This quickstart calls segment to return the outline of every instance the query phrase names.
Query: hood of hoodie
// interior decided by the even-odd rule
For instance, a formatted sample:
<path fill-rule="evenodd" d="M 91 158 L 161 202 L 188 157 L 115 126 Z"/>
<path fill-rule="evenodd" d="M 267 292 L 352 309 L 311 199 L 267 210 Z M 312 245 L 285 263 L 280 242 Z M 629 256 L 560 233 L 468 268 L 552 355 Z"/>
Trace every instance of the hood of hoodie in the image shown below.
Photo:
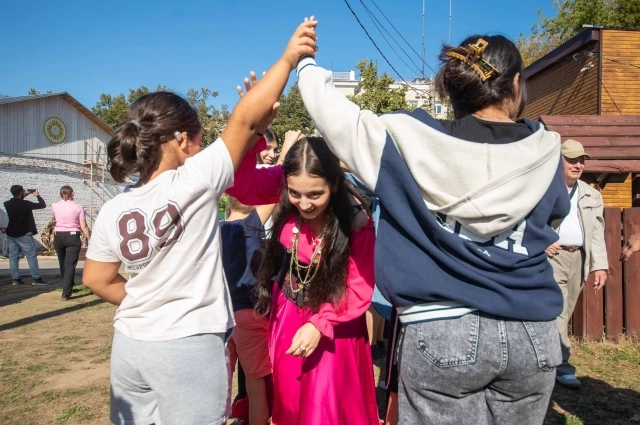
<path fill-rule="evenodd" d="M 511 229 L 523 220 L 539 202 L 549 187 L 557 170 L 561 146 L 561 140 L 558 133 L 546 131 L 540 124 L 531 136 L 509 144 L 494 144 L 471 142 L 453 137 L 417 119 L 414 114 L 396 113 L 384 115 L 380 117 L 400 154 L 404 159 L 420 189 L 427 207 L 431 212 L 444 214 L 455 219 L 471 232 L 484 237 L 492 237 Z"/>

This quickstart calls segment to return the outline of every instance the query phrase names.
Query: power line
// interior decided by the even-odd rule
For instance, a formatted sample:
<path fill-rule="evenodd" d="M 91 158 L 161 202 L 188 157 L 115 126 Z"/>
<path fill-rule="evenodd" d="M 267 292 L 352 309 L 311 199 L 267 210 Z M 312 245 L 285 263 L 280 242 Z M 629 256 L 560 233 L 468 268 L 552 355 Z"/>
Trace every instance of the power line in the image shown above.
<path fill-rule="evenodd" d="M 419 67 L 404 50 L 382 25 L 364 3 L 360 0 L 360 2 L 376 27 L 380 33 L 382 37 L 392 50 L 407 67 L 411 69 L 410 65 L 406 63 L 389 42 L 382 32 L 382 28 L 387 33 L 400 49 L 406 55 L 417 70 L 418 75 L 422 74 Z"/>
<path fill-rule="evenodd" d="M 600 80 L 600 84 L 601 82 L 602 86 L 618 111 L 620 115 L 623 115 L 621 111 L 604 84 L 604 83 L 601 78 Z"/>
<path fill-rule="evenodd" d="M 385 19 L 392 27 L 401 38 L 403 40 L 422 62 L 422 58 L 421 56 L 411 45 L 402 35 L 399 31 L 393 24 L 380 8 L 378 6 L 375 2 L 374 0 L 370 0 L 371 2 L 382 15 Z M 438 73 L 432 68 L 425 62 L 426 66 L 434 73 Z"/>
<path fill-rule="evenodd" d="M 400 74 L 390 62 L 381 50 L 377 45 L 373 39 L 349 4 L 348 0 L 344 0 L 347 6 L 354 17 L 369 39 L 380 54 L 386 62 L 404 83 L 410 88 L 417 93 L 422 95 L 425 94 L 431 99 L 431 94 L 425 90 L 419 90 L 410 85 Z"/>

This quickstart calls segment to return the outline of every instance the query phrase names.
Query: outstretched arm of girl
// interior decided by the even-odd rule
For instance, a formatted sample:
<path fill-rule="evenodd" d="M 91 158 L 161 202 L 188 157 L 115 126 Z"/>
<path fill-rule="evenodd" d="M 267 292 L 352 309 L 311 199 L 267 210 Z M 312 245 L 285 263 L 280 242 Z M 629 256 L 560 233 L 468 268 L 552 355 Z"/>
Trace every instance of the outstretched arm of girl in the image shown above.
<path fill-rule="evenodd" d="M 316 50 L 316 41 L 315 29 L 317 22 L 313 19 L 307 20 L 298 27 L 281 57 L 255 86 L 237 104 L 221 137 L 229 152 L 235 169 L 239 166 L 247 149 L 258 140 L 260 134 L 264 132 L 277 111 L 278 101 L 285 87 L 290 73 L 295 67 L 301 57 L 314 55 Z"/>
<path fill-rule="evenodd" d="M 278 202 L 280 197 L 280 192 L 283 186 L 284 175 L 282 168 L 282 164 L 286 155 L 292 146 L 301 138 L 302 134 L 300 131 L 288 131 L 285 136 L 285 140 L 276 166 L 256 168 L 256 154 L 265 149 L 266 149 L 266 143 L 263 137 L 252 149 L 248 150 L 240 164 L 236 170 L 234 178 L 234 185 L 225 192 L 236 198 L 242 203 L 246 205 L 261 205 L 274 204 Z"/>

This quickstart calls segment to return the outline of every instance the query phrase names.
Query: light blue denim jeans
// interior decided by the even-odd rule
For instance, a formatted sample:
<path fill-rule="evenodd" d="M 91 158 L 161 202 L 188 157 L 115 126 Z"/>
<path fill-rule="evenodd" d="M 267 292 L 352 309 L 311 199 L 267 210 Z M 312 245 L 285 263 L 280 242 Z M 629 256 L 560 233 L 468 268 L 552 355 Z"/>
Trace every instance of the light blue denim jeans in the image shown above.
<path fill-rule="evenodd" d="M 10 261 L 10 268 L 13 280 L 20 280 L 19 260 L 20 252 L 23 252 L 27 260 L 32 278 L 37 280 L 41 277 L 36 253 L 36 246 L 31 232 L 21 237 L 7 237 Z"/>
<path fill-rule="evenodd" d="M 562 362 L 560 347 L 555 320 L 546 322 L 527 322 L 506 319 L 478 312 L 474 312 L 458 318 L 433 320 L 404 326 L 399 359 L 399 411 L 401 424 L 476 425 L 542 425 L 555 382 L 555 367 Z"/>

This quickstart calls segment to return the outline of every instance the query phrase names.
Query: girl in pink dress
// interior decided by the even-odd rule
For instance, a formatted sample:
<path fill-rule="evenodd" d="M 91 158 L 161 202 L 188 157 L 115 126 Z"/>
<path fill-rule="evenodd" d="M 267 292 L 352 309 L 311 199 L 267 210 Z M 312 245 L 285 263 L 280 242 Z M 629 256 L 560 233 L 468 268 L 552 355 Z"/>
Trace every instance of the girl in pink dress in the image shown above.
<path fill-rule="evenodd" d="M 275 395 L 271 422 L 275 425 L 379 425 L 371 355 L 364 312 L 370 304 L 374 285 L 373 264 L 375 238 L 373 224 L 347 186 L 338 161 L 321 138 L 305 138 L 293 145 L 282 166 L 256 169 L 252 160 L 265 143 L 259 143 L 237 170 L 234 187 L 227 191 L 244 203 L 253 205 L 280 202 L 274 214 L 273 238 L 267 239 L 259 272 L 258 307 L 270 311 L 269 345 Z"/>

